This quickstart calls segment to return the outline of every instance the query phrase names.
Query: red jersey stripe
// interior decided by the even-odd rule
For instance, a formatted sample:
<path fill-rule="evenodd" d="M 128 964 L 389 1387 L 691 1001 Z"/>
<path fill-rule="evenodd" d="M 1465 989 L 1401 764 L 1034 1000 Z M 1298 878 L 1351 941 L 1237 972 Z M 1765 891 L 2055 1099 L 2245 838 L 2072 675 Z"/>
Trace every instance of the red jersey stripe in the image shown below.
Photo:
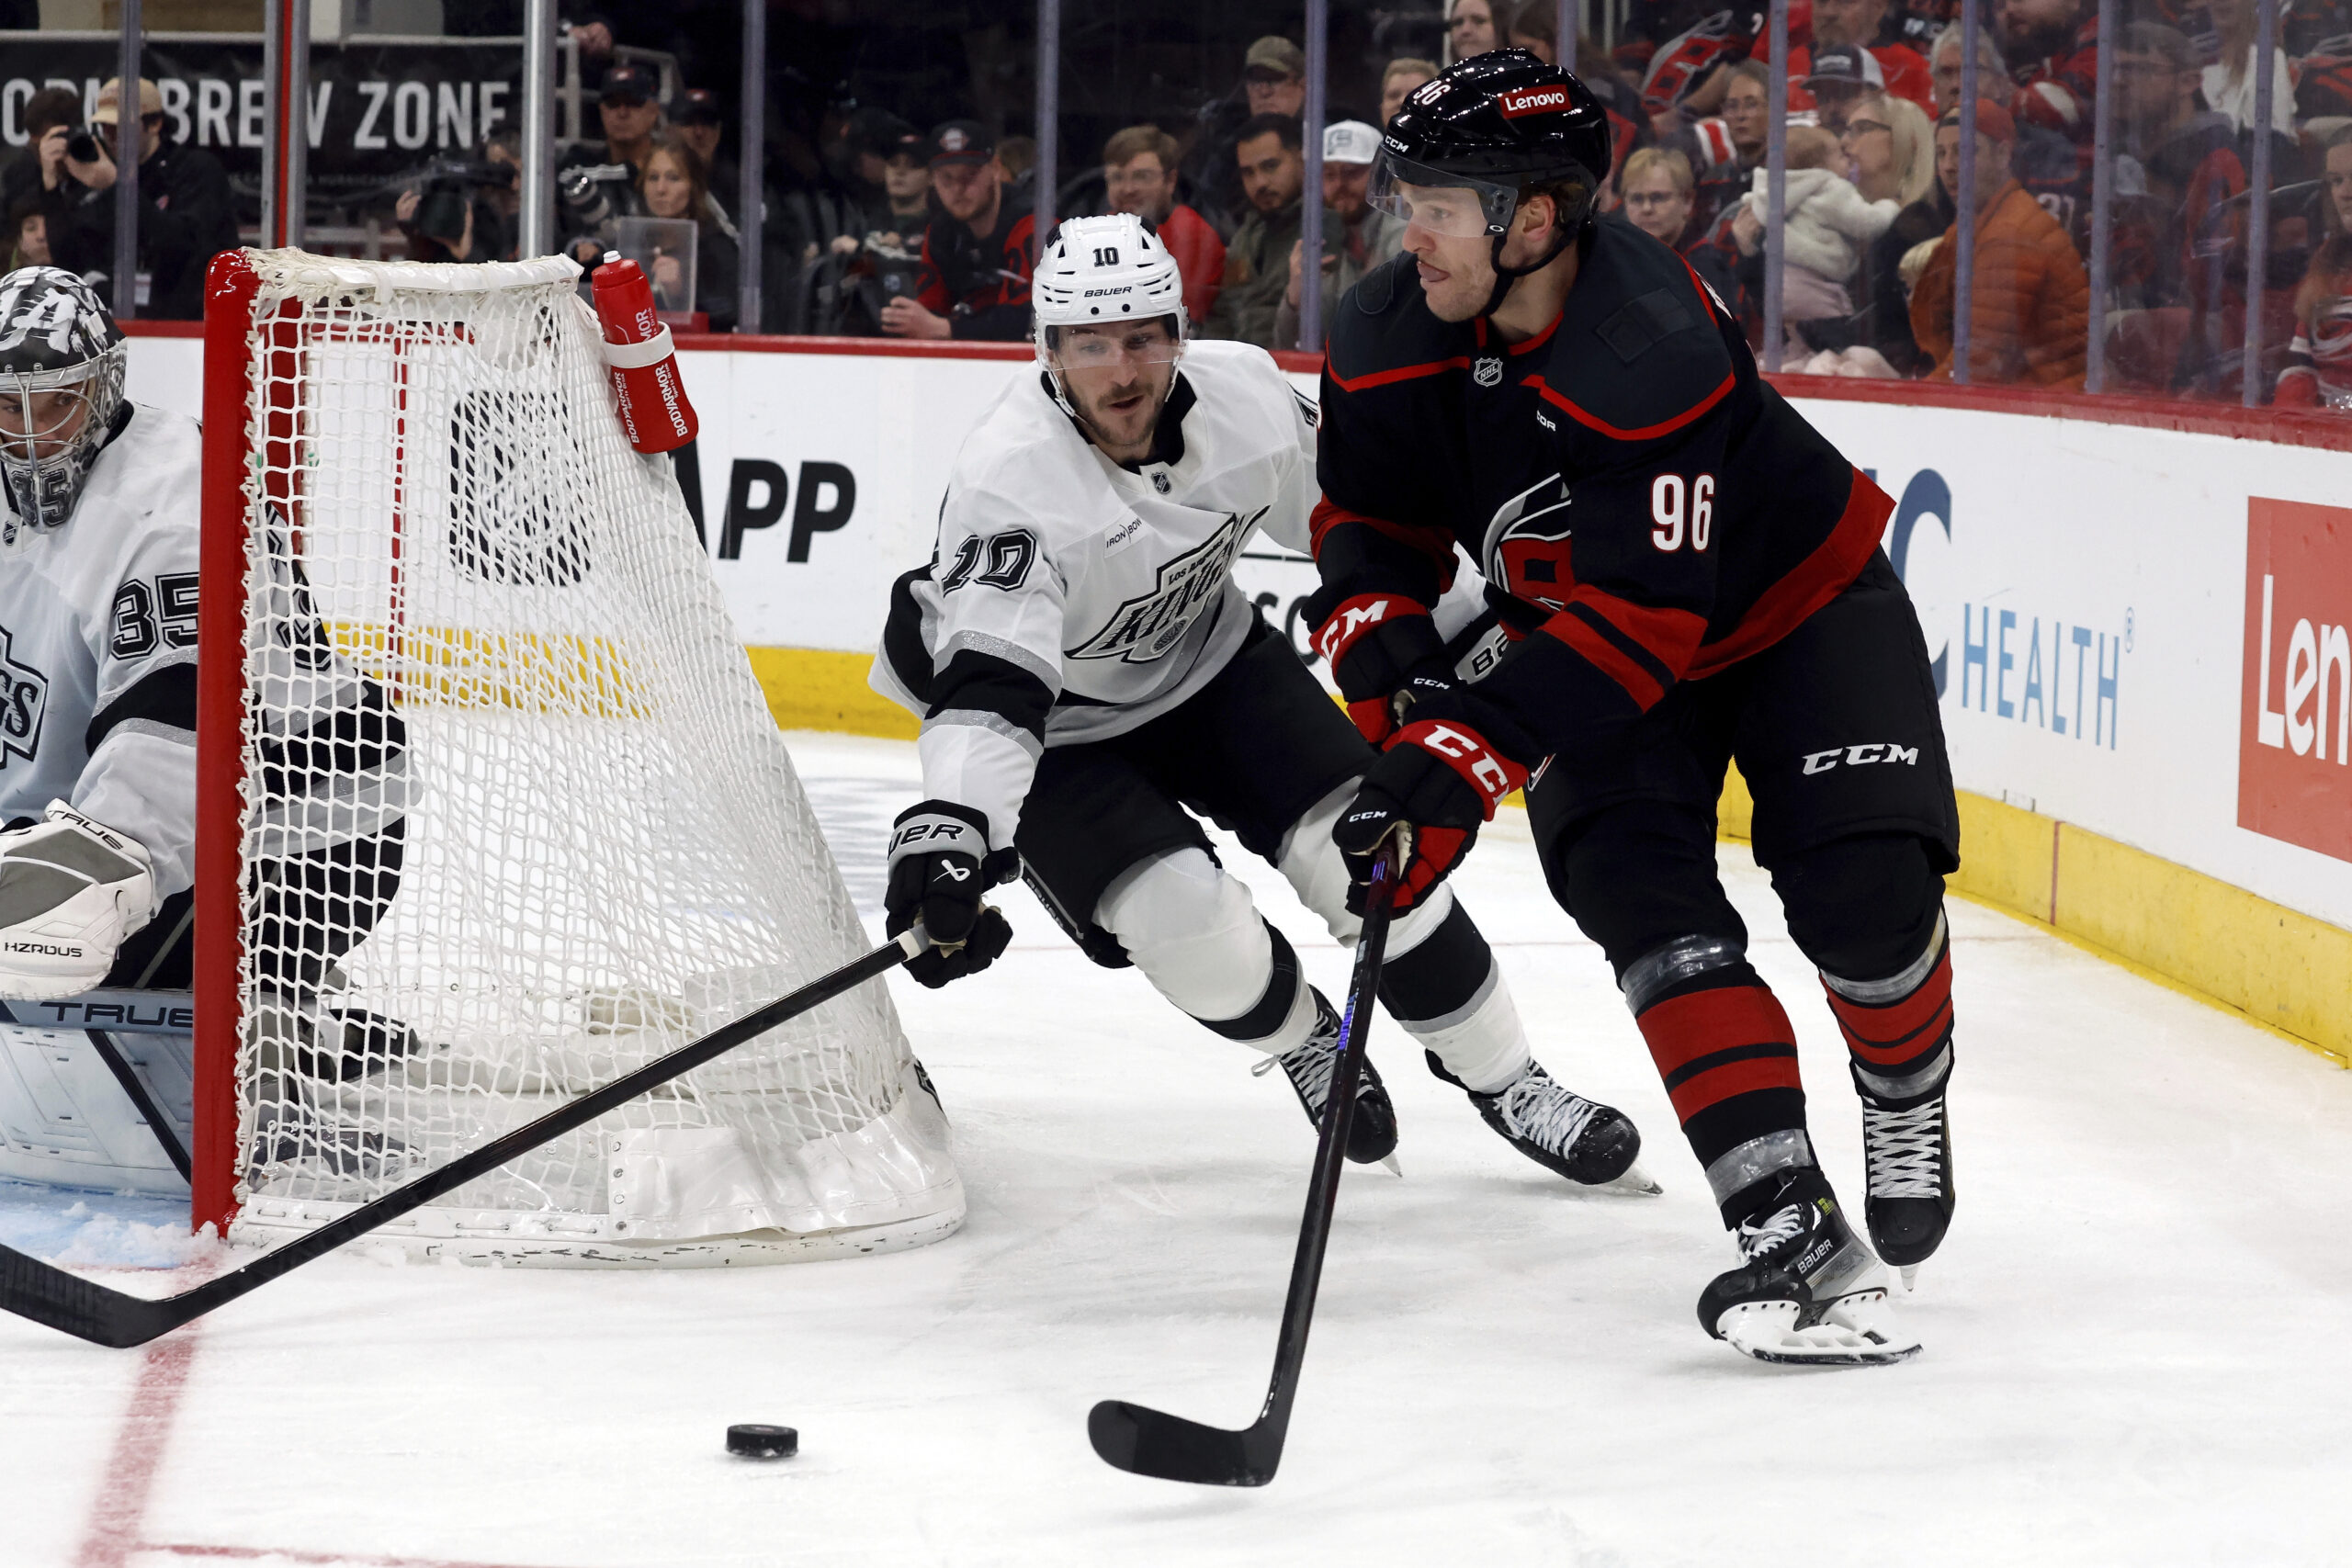
<path fill-rule="evenodd" d="M 1442 526 L 1420 526 L 1398 523 L 1342 508 L 1327 499 L 1319 501 L 1310 515 L 1310 552 L 1319 557 L 1329 530 L 1345 524 L 1361 524 L 1442 563 L 1443 579 L 1450 586 L 1455 557 L 1452 534 Z"/>
<path fill-rule="evenodd" d="M 1736 372 L 1728 372 L 1721 383 L 1695 405 L 1663 422 L 1634 428 L 1619 427 L 1597 417 L 1547 386 L 1540 375 L 1528 376 L 1521 383 L 1534 388 L 1542 398 L 1559 408 L 1584 425 L 1617 440 L 1645 440 L 1659 437 L 1681 429 L 1705 414 L 1731 392 L 1736 382 Z"/>
<path fill-rule="evenodd" d="M 1580 604 L 1600 615 L 1628 638 L 1642 647 L 1679 679 L 1698 649 L 1705 632 L 1705 617 L 1686 610 L 1640 605 L 1589 584 L 1579 584 L 1569 596 L 1572 604 Z"/>
<path fill-rule="evenodd" d="M 1468 369 L 1470 362 L 1469 355 L 1459 355 L 1438 361 L 1373 372 L 1352 379 L 1340 375 L 1327 363 L 1326 369 L 1334 384 L 1344 391 L 1354 392 L 1379 386 L 1441 374 L 1452 369 Z"/>
<path fill-rule="evenodd" d="M 1729 635 L 1700 648 L 1685 674 L 1693 680 L 1713 674 L 1775 644 L 1846 588 L 1867 565 L 1895 504 L 1894 499 L 1857 468 L 1844 513 L 1828 536 L 1802 562 L 1762 592 Z"/>
<path fill-rule="evenodd" d="M 1664 696 L 1665 687 L 1652 674 L 1579 617 L 1565 611 L 1545 621 L 1540 630 L 1566 645 L 1622 687 L 1645 713 Z"/>

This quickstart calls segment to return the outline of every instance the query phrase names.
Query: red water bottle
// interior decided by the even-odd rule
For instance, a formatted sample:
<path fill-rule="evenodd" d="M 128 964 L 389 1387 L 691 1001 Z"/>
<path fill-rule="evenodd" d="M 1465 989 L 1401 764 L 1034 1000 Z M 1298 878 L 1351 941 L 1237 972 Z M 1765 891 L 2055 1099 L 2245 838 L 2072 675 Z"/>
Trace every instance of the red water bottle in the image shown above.
<path fill-rule="evenodd" d="M 669 326 L 658 321 L 651 286 L 638 264 L 610 251 L 592 276 L 594 308 L 604 333 L 603 353 L 627 437 L 637 451 L 649 455 L 670 452 L 695 440 L 699 421 L 684 392 Z"/>

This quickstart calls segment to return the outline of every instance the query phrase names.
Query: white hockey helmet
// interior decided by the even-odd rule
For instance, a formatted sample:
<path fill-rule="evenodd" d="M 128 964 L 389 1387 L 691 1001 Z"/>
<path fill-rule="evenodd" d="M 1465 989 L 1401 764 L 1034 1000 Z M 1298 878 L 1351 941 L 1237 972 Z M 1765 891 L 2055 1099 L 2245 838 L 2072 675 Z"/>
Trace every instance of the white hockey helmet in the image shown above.
<path fill-rule="evenodd" d="M 1170 336 L 1181 342 L 1185 333 L 1182 271 L 1164 243 L 1134 214 L 1120 213 L 1065 220 L 1038 261 L 1032 286 L 1035 344 L 1039 360 L 1049 367 L 1057 328 L 1170 318 Z"/>
<path fill-rule="evenodd" d="M 93 291 L 75 275 L 56 267 L 32 265 L 0 276 L 0 477 L 7 513 L 0 521 L 0 543 L 14 544 L 21 528 L 52 529 L 69 519 L 93 464 L 109 438 L 122 398 L 126 353 L 122 333 Z"/>

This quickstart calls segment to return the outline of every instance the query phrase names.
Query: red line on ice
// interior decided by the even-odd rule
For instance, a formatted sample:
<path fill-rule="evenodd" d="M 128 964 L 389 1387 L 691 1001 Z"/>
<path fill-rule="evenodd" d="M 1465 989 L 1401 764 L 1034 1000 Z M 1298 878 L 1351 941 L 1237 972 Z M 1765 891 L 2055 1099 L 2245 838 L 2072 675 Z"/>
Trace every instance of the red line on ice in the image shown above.
<path fill-rule="evenodd" d="M 143 1543 L 135 1548 L 138 1552 L 190 1558 L 233 1561 L 267 1561 L 319 1565 L 322 1568 L 523 1568 L 519 1565 L 408 1557 L 387 1557 L 234 1546 L 184 1543 Z"/>
<path fill-rule="evenodd" d="M 124 1568 L 131 1552 L 136 1551 L 153 1488 L 174 1425 L 198 1341 L 198 1326 L 192 1325 L 148 1347 L 75 1561 L 76 1568 Z"/>

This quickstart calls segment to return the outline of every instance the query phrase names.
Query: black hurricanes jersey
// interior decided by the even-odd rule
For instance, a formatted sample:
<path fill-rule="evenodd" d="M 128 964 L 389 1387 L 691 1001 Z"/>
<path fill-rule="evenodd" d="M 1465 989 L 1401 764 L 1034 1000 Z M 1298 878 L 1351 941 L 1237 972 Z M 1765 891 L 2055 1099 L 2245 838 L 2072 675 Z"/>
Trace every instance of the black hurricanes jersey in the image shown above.
<path fill-rule="evenodd" d="M 1586 748 L 1655 704 L 1676 681 L 1710 675 L 1770 646 L 1835 596 L 1869 561 L 1894 503 L 1761 379 L 1734 317 L 1670 249 L 1623 224 L 1600 223 L 1580 241 L 1580 268 L 1562 315 L 1542 334 L 1506 345 L 1483 319 L 1447 324 L 1427 309 L 1411 254 L 1369 275 L 1339 308 L 1323 379 L 1315 550 L 1329 603 L 1348 606 L 1369 595 L 1399 595 L 1429 606 L 1450 580 L 1457 542 L 1484 572 L 1516 648 L 1474 690 L 1495 744 L 1529 764 L 1571 742 Z"/>

